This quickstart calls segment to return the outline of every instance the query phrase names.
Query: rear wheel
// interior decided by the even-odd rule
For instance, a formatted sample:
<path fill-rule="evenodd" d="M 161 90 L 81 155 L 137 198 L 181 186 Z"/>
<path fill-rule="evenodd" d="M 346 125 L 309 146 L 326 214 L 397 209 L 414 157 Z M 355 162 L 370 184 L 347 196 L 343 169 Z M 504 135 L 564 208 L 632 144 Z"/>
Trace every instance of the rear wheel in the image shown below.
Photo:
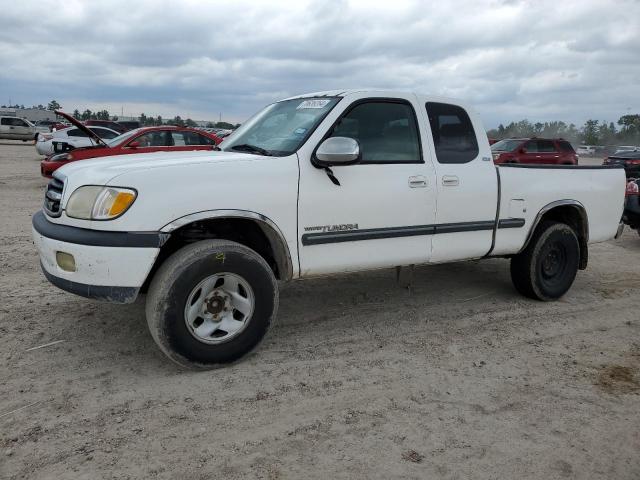
<path fill-rule="evenodd" d="M 556 300 L 565 294 L 572 285 L 578 270 L 580 258 L 580 248 L 577 236 L 571 227 L 565 224 L 551 221 L 545 221 L 539 225 L 525 250 L 512 258 L 510 266 L 512 281 L 516 289 L 522 294 L 527 297 L 545 301 Z"/>
<path fill-rule="evenodd" d="M 146 303 L 146 313 L 149 329 L 158 346 L 170 359 L 183 366 L 195 368 L 210 368 L 237 360 L 255 347 L 264 336 L 276 314 L 278 303 L 277 283 L 273 273 L 267 262 L 254 251 L 238 243 L 222 240 L 205 240 L 186 246 L 169 257 L 155 275 L 150 286 Z"/>

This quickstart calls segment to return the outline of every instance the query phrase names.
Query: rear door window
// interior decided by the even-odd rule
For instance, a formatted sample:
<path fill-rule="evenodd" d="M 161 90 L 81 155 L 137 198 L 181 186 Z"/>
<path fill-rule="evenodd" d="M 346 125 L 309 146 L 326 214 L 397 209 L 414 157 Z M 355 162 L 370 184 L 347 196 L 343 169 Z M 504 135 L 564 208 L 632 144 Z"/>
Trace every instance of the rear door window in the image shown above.
<path fill-rule="evenodd" d="M 437 162 L 444 164 L 461 164 L 470 162 L 478 156 L 479 152 L 477 138 L 470 119 L 466 111 L 460 106 L 445 103 L 427 102 L 426 107 L 434 143 Z"/>
<path fill-rule="evenodd" d="M 538 147 L 538 143 L 535 139 L 530 141 L 526 142 L 524 146 L 526 153 L 538 153 L 539 151 Z"/>
<path fill-rule="evenodd" d="M 185 146 L 187 145 L 185 136 L 183 132 L 171 132 L 171 134 L 173 141 L 173 145 L 176 146 Z"/>
<path fill-rule="evenodd" d="M 0 124 L 3 125 L 13 125 L 12 121 L 11 120 L 13 119 L 4 117 L 5 118 L 0 119 Z"/>
<path fill-rule="evenodd" d="M 574 153 L 574 150 L 570 143 L 567 141 L 557 141 L 559 149 L 564 152 L 569 152 Z"/>
<path fill-rule="evenodd" d="M 67 132 L 67 136 L 72 137 L 87 137 L 88 135 L 83 131 L 79 129 L 72 129 Z"/>
<path fill-rule="evenodd" d="M 538 147 L 538 151 L 542 153 L 551 153 L 556 152 L 556 149 L 553 141 L 549 140 L 537 140 Z"/>

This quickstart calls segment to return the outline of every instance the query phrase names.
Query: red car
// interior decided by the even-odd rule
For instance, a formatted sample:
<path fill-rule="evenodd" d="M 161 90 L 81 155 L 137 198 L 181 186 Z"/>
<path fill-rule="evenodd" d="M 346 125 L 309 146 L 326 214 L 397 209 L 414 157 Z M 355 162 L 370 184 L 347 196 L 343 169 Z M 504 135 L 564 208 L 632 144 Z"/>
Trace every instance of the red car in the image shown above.
<path fill-rule="evenodd" d="M 106 142 L 96 135 L 84 125 L 69 115 L 59 112 L 55 112 L 67 119 L 74 125 L 96 141 L 97 145 L 79 148 L 49 156 L 41 162 L 41 174 L 45 177 L 50 178 L 53 172 L 63 165 L 75 161 L 107 156 L 165 151 L 215 150 L 222 139 L 213 134 L 186 127 L 162 126 L 141 128 L 129 131 Z"/>
<path fill-rule="evenodd" d="M 494 163 L 498 164 L 505 163 L 540 164 L 573 165 L 578 165 L 578 156 L 569 142 L 563 139 L 521 138 L 503 139 L 491 145 Z"/>

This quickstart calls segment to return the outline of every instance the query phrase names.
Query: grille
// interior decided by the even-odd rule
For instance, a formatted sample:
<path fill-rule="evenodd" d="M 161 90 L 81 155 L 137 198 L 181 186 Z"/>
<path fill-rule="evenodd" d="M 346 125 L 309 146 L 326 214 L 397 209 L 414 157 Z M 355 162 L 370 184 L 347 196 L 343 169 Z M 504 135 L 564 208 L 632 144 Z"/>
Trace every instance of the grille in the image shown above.
<path fill-rule="evenodd" d="M 64 182 L 55 178 L 53 178 L 49 183 L 46 190 L 44 204 L 44 209 L 47 215 L 54 217 L 57 217 L 61 215 L 60 205 L 64 186 Z"/>

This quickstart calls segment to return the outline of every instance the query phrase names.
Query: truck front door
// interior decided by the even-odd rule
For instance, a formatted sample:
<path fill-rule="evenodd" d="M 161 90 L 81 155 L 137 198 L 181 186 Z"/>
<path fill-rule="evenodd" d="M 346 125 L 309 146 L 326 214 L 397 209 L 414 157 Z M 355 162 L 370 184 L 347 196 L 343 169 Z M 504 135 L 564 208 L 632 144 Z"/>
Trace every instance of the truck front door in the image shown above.
<path fill-rule="evenodd" d="M 361 98 L 361 95 L 353 94 L 341 100 L 299 152 L 300 172 L 298 216 L 298 239 L 301 276 L 403 265 L 426 263 L 429 259 L 435 214 L 435 172 L 423 145 L 413 95 L 390 98 Z M 341 185 L 335 185 L 328 177 L 326 172 L 313 166 L 311 160 L 318 145 L 327 137 L 349 137 L 358 141 L 362 157 L 359 164 L 332 168 Z"/>

